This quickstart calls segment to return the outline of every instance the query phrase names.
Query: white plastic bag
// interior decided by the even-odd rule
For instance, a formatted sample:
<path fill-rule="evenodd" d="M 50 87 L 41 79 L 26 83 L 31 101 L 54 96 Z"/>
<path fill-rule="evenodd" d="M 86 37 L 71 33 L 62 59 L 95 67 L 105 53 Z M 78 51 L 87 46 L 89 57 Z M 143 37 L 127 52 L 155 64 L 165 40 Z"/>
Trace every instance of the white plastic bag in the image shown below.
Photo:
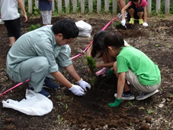
<path fill-rule="evenodd" d="M 78 27 L 79 31 L 79 32 L 78 36 L 87 37 L 91 37 L 92 27 L 91 25 L 87 23 L 82 20 L 81 20 L 77 22 L 75 22 L 77 27 Z"/>
<path fill-rule="evenodd" d="M 4 24 L 4 22 L 1 18 L 0 20 L 0 24 Z"/>
<path fill-rule="evenodd" d="M 5 102 L 4 100 L 2 101 L 3 107 L 7 108 L 11 108 L 15 110 L 19 111 L 27 115 L 37 116 L 41 116 L 46 114 L 50 112 L 51 112 L 52 108 L 53 110 L 53 105 L 52 101 L 43 95 L 38 93 L 35 93 L 34 91 L 26 89 L 26 99 L 22 99 L 21 101 L 16 101 L 11 99 L 7 99 Z"/>

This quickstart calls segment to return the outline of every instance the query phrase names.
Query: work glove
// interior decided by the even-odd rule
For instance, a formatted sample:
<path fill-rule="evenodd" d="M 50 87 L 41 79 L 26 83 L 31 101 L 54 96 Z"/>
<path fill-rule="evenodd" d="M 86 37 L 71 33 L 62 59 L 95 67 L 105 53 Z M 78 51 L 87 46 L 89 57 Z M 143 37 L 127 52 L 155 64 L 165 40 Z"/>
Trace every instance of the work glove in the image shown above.
<path fill-rule="evenodd" d="M 72 85 L 72 87 L 68 89 L 72 92 L 72 93 L 78 96 L 82 96 L 86 93 L 84 91 L 80 86 L 76 85 Z"/>
<path fill-rule="evenodd" d="M 121 22 L 122 26 L 125 26 L 126 24 L 126 19 L 122 19 Z"/>
<path fill-rule="evenodd" d="M 90 84 L 86 82 L 81 78 L 82 79 L 77 82 L 86 92 L 88 87 L 89 90 L 90 88 L 91 90 L 91 85 Z"/>
<path fill-rule="evenodd" d="M 116 98 L 115 102 L 113 103 L 109 103 L 108 106 L 111 107 L 117 107 L 121 104 L 122 100 L 122 98 L 120 99 Z"/>
<path fill-rule="evenodd" d="M 113 76 L 112 75 L 114 72 L 111 67 L 109 70 L 104 73 L 108 74 L 109 76 Z"/>
<path fill-rule="evenodd" d="M 144 22 L 143 25 L 145 27 L 149 26 L 148 25 L 148 23 Z"/>

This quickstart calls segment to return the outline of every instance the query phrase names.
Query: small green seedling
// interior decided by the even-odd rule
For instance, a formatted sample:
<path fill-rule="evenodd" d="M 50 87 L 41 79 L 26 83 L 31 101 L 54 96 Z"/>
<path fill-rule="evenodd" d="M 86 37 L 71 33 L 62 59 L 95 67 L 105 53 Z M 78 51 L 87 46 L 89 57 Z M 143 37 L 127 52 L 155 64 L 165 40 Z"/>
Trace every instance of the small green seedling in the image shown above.
<path fill-rule="evenodd" d="M 115 25 L 116 27 L 121 25 L 121 22 L 117 22 Z"/>
<path fill-rule="evenodd" d="M 90 69 L 92 73 L 92 75 L 90 79 L 92 87 L 93 85 L 94 87 L 95 81 L 96 83 L 96 78 L 94 74 L 94 69 L 96 68 L 96 64 L 94 59 L 92 57 L 86 56 L 87 61 L 87 65 Z"/>
<path fill-rule="evenodd" d="M 173 94 L 170 94 L 170 98 L 173 98 Z"/>
<path fill-rule="evenodd" d="M 93 74 L 94 69 L 96 68 L 96 64 L 94 59 L 92 57 L 86 56 L 87 61 L 87 65 L 90 69 Z"/>
<path fill-rule="evenodd" d="M 63 119 L 59 114 L 58 116 L 58 122 L 62 122 L 63 120 Z"/>
<path fill-rule="evenodd" d="M 151 110 L 147 110 L 147 113 L 150 114 L 154 113 L 155 112 Z"/>
<path fill-rule="evenodd" d="M 68 105 L 66 103 L 65 105 L 65 109 L 68 109 Z"/>
<path fill-rule="evenodd" d="M 130 106 L 133 106 L 133 103 L 130 101 L 129 101 L 126 103 Z"/>

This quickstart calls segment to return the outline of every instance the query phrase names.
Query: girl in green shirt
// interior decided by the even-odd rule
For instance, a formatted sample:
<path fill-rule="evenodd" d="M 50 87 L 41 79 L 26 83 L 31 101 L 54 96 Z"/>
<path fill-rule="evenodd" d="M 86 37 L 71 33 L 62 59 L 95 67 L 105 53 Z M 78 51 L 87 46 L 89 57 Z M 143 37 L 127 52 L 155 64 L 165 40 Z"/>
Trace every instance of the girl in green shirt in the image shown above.
<path fill-rule="evenodd" d="M 111 56 L 115 58 L 116 60 L 113 65 L 113 66 L 110 71 L 114 72 L 116 75 L 118 79 L 117 86 L 117 93 L 114 95 L 116 98 L 115 102 L 107 104 L 111 107 L 114 107 L 119 106 L 122 100 L 122 99 L 127 100 L 132 100 L 136 97 L 131 93 L 130 88 L 131 86 L 135 88 L 135 89 L 141 94 L 135 98 L 138 100 L 143 100 L 153 95 L 158 92 L 158 89 L 161 83 L 161 76 L 160 71 L 157 65 L 145 54 L 141 51 L 131 46 L 125 46 L 123 37 L 117 32 L 110 32 L 105 35 L 105 36 L 103 40 L 104 46 L 101 51 L 102 52 L 106 52 Z M 129 87 L 128 81 L 131 85 Z"/>

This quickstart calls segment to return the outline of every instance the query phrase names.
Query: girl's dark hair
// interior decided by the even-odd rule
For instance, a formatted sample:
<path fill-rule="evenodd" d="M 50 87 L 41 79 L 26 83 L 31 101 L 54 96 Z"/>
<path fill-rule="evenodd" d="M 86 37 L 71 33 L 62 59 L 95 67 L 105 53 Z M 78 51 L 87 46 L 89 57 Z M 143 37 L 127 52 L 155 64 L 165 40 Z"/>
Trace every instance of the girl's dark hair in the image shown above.
<path fill-rule="evenodd" d="M 93 42 L 91 54 L 92 57 L 95 57 L 99 51 L 100 55 L 97 57 L 101 57 L 103 55 L 103 51 L 101 50 L 104 50 L 105 46 L 104 45 L 103 39 L 104 41 L 104 37 L 107 33 L 107 31 L 99 31 L 94 35 L 93 40 Z"/>
<path fill-rule="evenodd" d="M 76 25 L 74 21 L 72 19 L 68 18 L 64 19 L 62 19 L 56 22 L 52 27 L 53 28 L 51 28 L 54 34 L 62 33 L 63 37 L 63 39 L 77 38 L 76 37 L 78 36 L 79 30 Z"/>
<path fill-rule="evenodd" d="M 104 38 L 104 45 L 106 50 L 108 47 L 109 46 L 111 46 L 115 48 L 120 48 L 124 46 L 124 40 L 121 34 L 117 32 L 110 32 L 106 34 Z"/>

